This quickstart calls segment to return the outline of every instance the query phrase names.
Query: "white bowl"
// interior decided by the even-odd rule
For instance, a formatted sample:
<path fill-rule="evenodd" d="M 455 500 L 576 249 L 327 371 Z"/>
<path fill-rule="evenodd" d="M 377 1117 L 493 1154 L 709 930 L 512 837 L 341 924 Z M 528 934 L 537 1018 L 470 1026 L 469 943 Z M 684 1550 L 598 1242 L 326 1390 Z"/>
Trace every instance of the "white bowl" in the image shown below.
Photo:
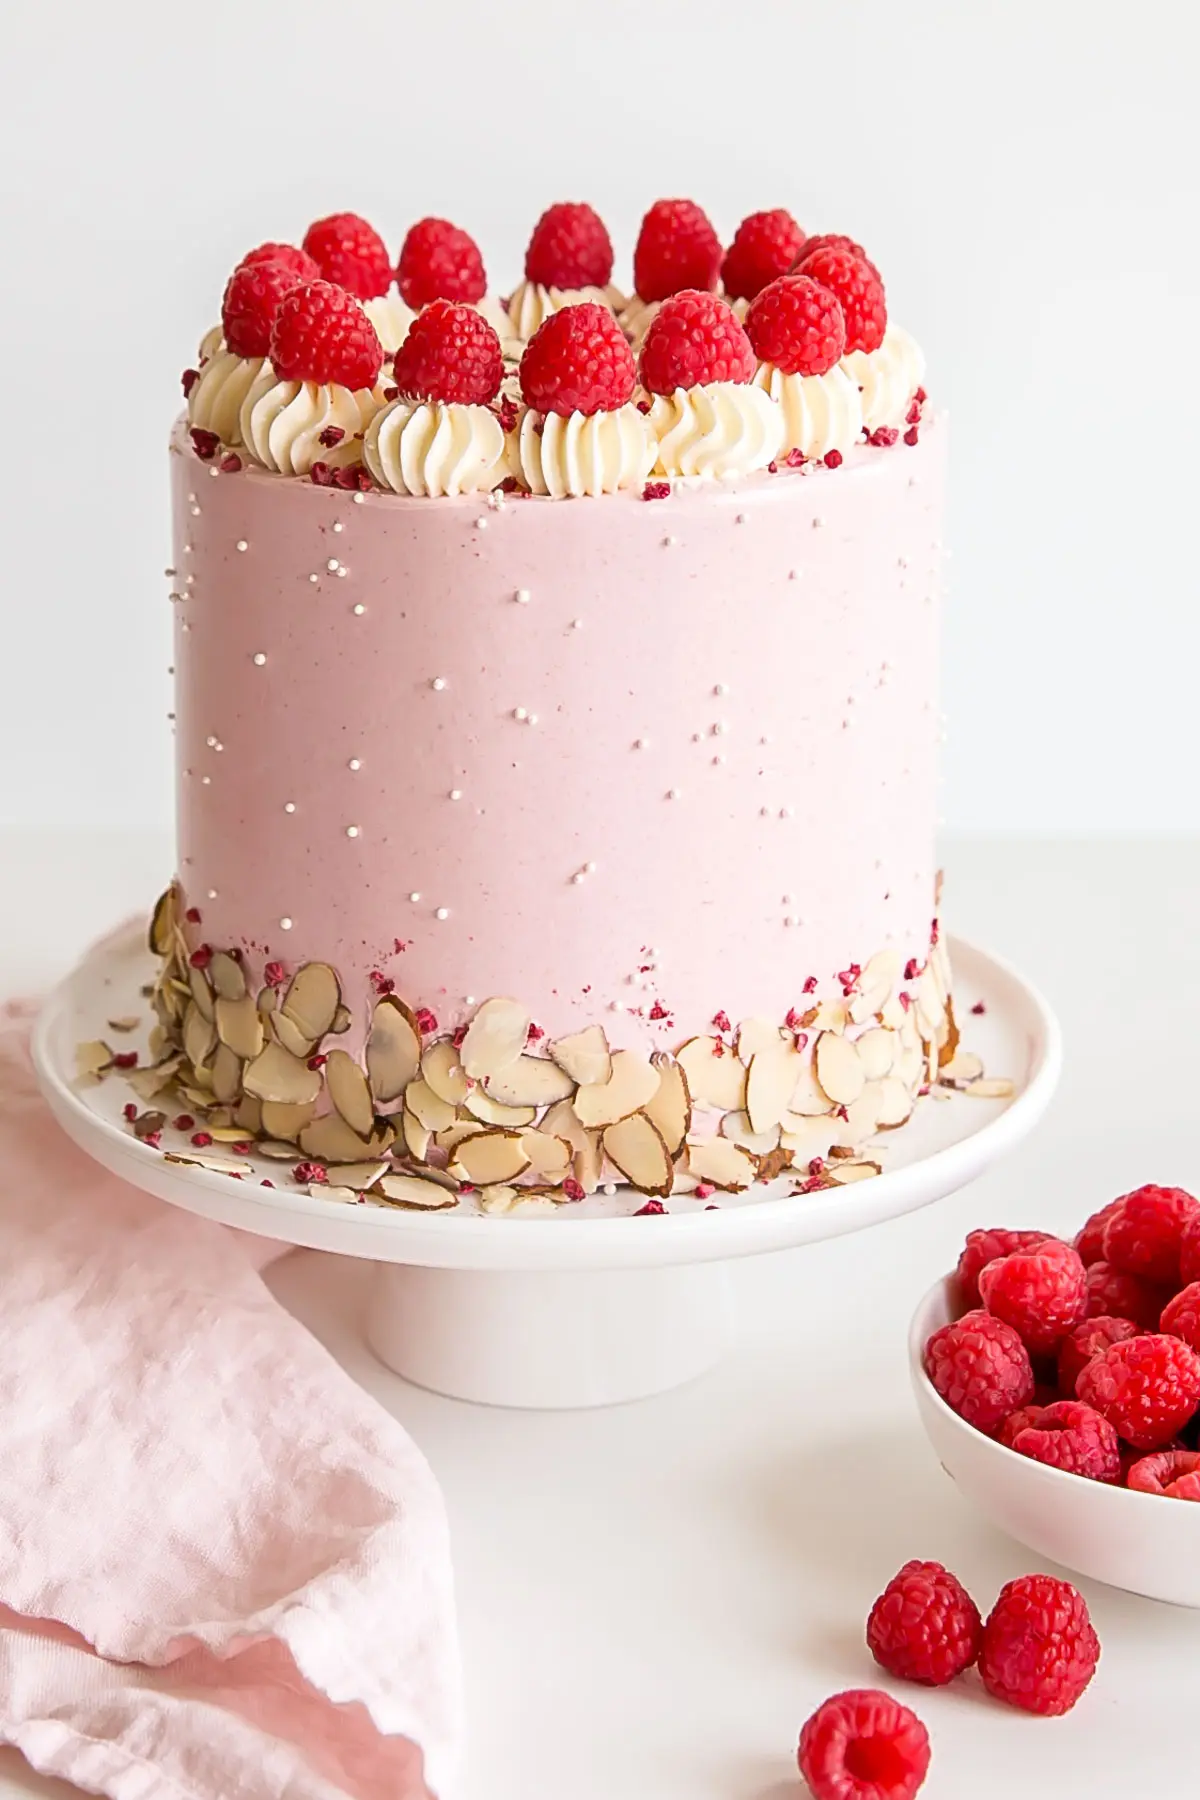
<path fill-rule="evenodd" d="M 1088 1577 L 1137 1594 L 1192 1608 L 1200 1608 L 1200 1504 L 1168 1499 L 1095 1482 L 1063 1472 L 1013 1452 L 968 1425 L 946 1405 L 925 1374 L 922 1351 L 930 1335 L 959 1314 L 952 1276 L 936 1282 L 917 1308 L 909 1334 L 910 1371 L 921 1421 L 943 1467 L 967 1498 L 996 1525 L 1044 1557 Z"/>

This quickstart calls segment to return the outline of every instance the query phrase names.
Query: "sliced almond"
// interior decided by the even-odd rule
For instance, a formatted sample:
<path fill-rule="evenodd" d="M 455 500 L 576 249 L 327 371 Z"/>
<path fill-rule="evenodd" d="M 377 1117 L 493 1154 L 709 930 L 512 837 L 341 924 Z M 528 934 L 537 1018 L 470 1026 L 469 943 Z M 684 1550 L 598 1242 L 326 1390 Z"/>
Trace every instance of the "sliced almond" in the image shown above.
<path fill-rule="evenodd" d="M 276 1102 L 264 1099 L 261 1103 L 261 1117 L 262 1129 L 273 1139 L 290 1140 L 294 1145 L 298 1140 L 301 1132 L 311 1121 L 315 1112 L 315 1099 L 305 1103 Z"/>
<path fill-rule="evenodd" d="M 247 989 L 245 974 L 239 961 L 227 952 L 221 951 L 213 955 L 207 969 L 208 977 L 217 997 L 229 1001 L 238 1001 L 246 995 Z"/>
<path fill-rule="evenodd" d="M 316 1040 L 306 1036 L 292 1018 L 281 1010 L 277 1009 L 269 1015 L 271 1033 L 275 1039 L 289 1054 L 306 1061 L 315 1050 Z"/>
<path fill-rule="evenodd" d="M 185 1053 L 195 1069 L 207 1061 L 217 1043 L 217 1033 L 212 1017 L 205 1017 L 198 1005 L 194 1001 L 189 1004 L 184 1016 L 182 1036 L 182 1042 Z"/>
<path fill-rule="evenodd" d="M 137 1096 L 147 1102 L 169 1087 L 182 1066 L 182 1057 L 171 1056 L 156 1064 L 128 1072 L 125 1079 Z"/>
<path fill-rule="evenodd" d="M 163 1161 L 176 1164 L 198 1166 L 209 1171 L 234 1176 L 246 1176 L 254 1173 L 254 1164 L 241 1159 L 214 1154 L 208 1155 L 199 1150 L 191 1150 L 187 1153 L 167 1151 L 163 1153 Z"/>
<path fill-rule="evenodd" d="M 801 1055 L 792 1041 L 783 1041 L 776 1032 L 775 1039 L 756 1051 L 750 1061 L 747 1079 L 745 1108 L 753 1131 L 757 1133 L 769 1132 L 778 1126 L 785 1111 L 789 1109 L 803 1063 Z"/>
<path fill-rule="evenodd" d="M 413 1175 L 384 1174 L 376 1185 L 375 1193 L 390 1204 L 404 1208 L 428 1211 L 452 1208 L 458 1204 L 456 1195 L 439 1184 Z"/>
<path fill-rule="evenodd" d="M 663 1138 L 669 1155 L 675 1157 L 682 1147 L 691 1124 L 691 1101 L 686 1076 L 680 1064 L 663 1052 L 653 1052 L 651 1058 L 652 1065 L 659 1075 L 659 1086 L 643 1109 Z"/>
<path fill-rule="evenodd" d="M 405 1092 L 405 1108 L 430 1132 L 448 1129 L 456 1123 L 457 1115 L 455 1107 L 439 1097 L 423 1078 L 418 1078 L 410 1083 Z"/>
<path fill-rule="evenodd" d="M 975 1053 L 960 1049 L 951 1060 L 941 1068 L 939 1077 L 943 1082 L 953 1085 L 957 1083 L 975 1081 L 984 1075 L 984 1065 L 982 1059 Z"/>
<path fill-rule="evenodd" d="M 879 1125 L 880 1084 L 866 1084 L 856 1100 L 842 1107 L 833 1120 L 833 1143 L 846 1147 L 856 1148 L 875 1135 Z"/>
<path fill-rule="evenodd" d="M 604 1157 L 600 1131 L 590 1131 L 585 1134 L 583 1145 L 576 1149 L 573 1159 L 573 1176 L 587 1195 L 593 1194 L 600 1184 L 604 1168 Z"/>
<path fill-rule="evenodd" d="M 897 1076 L 886 1076 L 878 1082 L 877 1129 L 893 1129 L 905 1123 L 911 1115 L 913 1103 L 909 1091 Z"/>
<path fill-rule="evenodd" d="M 335 1011 L 329 1030 L 331 1034 L 338 1035 L 344 1034 L 349 1028 L 352 1022 L 352 1015 L 344 1004 L 339 1004 Z"/>
<path fill-rule="evenodd" d="M 428 1126 L 424 1125 L 408 1108 L 407 1103 L 400 1114 L 402 1139 L 409 1154 L 416 1162 L 425 1162 L 433 1134 Z"/>
<path fill-rule="evenodd" d="M 803 1064 L 799 1072 L 787 1109 L 792 1113 L 807 1117 L 820 1118 L 831 1112 L 832 1102 L 818 1082 L 811 1061 Z"/>
<path fill-rule="evenodd" d="M 692 1194 L 699 1185 L 699 1180 L 686 1165 L 686 1158 L 682 1158 L 675 1164 L 671 1195 Z"/>
<path fill-rule="evenodd" d="M 809 1022 L 805 1028 L 817 1031 L 827 1031 L 844 1032 L 850 1021 L 850 1011 L 847 1002 L 843 998 L 832 997 L 820 1001 L 811 1011 Z"/>
<path fill-rule="evenodd" d="M 507 1106 L 496 1100 L 482 1086 L 476 1086 L 467 1096 L 463 1103 L 463 1108 L 469 1115 L 486 1124 L 514 1131 L 532 1124 L 538 1114 L 533 1106 L 513 1107 Z"/>
<path fill-rule="evenodd" d="M 210 1123 L 208 1127 L 209 1133 L 216 1143 L 236 1143 L 244 1141 L 245 1134 L 234 1125 L 227 1126 Z"/>
<path fill-rule="evenodd" d="M 287 990 L 281 1010 L 292 1022 L 303 1037 L 315 1045 L 329 1031 L 341 1000 L 340 989 L 336 974 L 328 964 L 313 961 L 298 969 Z"/>
<path fill-rule="evenodd" d="M 141 1021 L 137 1015 L 124 1015 L 119 1017 L 107 1020 L 107 1026 L 112 1030 L 122 1034 L 126 1034 L 136 1030 Z"/>
<path fill-rule="evenodd" d="M 529 1187 L 514 1187 L 503 1184 L 491 1184 L 479 1190 L 478 1196 L 481 1210 L 488 1214 L 505 1214 L 518 1213 L 523 1216 L 535 1213 L 553 1213 L 556 1209 L 555 1195 L 545 1190 Z"/>
<path fill-rule="evenodd" d="M 475 1119 L 456 1120 L 451 1127 L 434 1135 L 437 1148 L 448 1153 L 467 1137 L 477 1135 L 488 1127 Z"/>
<path fill-rule="evenodd" d="M 599 1184 L 603 1163 L 603 1156 L 599 1131 L 585 1128 L 580 1121 L 570 1101 L 562 1101 L 551 1107 L 541 1120 L 540 1129 L 543 1133 L 563 1138 L 573 1150 L 573 1177 L 588 1194 L 593 1193 Z"/>
<path fill-rule="evenodd" d="M 835 1185 L 848 1185 L 880 1175 L 882 1171 L 881 1164 L 868 1160 L 840 1161 L 830 1167 L 829 1173 Z"/>
<path fill-rule="evenodd" d="M 451 1169 L 454 1174 L 479 1186 L 512 1181 L 525 1172 L 531 1164 L 519 1133 L 493 1129 L 464 1140 L 455 1149 Z"/>
<path fill-rule="evenodd" d="M 465 1099 L 471 1084 L 460 1062 L 459 1053 L 448 1039 L 429 1044 L 422 1054 L 420 1069 L 423 1079 L 438 1097 L 456 1107 Z"/>
<path fill-rule="evenodd" d="M 757 1178 L 761 1183 L 772 1181 L 792 1167 L 794 1163 L 794 1153 L 781 1145 L 759 1158 Z"/>
<path fill-rule="evenodd" d="M 894 1073 L 911 1093 L 915 1091 L 923 1082 L 926 1071 L 925 1059 L 919 1043 L 902 1049 L 894 1068 Z"/>
<path fill-rule="evenodd" d="M 898 1047 L 896 1033 L 884 1027 L 875 1027 L 865 1032 L 854 1041 L 867 1080 L 878 1080 L 890 1074 Z"/>
<path fill-rule="evenodd" d="M 982 1099 L 1011 1099 L 1015 1092 L 1015 1085 L 1012 1080 L 1005 1078 L 980 1078 L 967 1083 L 960 1091 Z"/>
<path fill-rule="evenodd" d="M 411 1010 L 394 995 L 386 995 L 375 1004 L 365 1055 L 367 1073 L 376 1107 L 383 1106 L 400 1097 L 419 1070 L 422 1056 L 421 1037 Z"/>
<path fill-rule="evenodd" d="M 518 1001 L 505 997 L 496 997 L 487 1000 L 479 1007 L 466 1033 L 460 1051 L 460 1061 L 467 1075 L 476 1081 L 498 1075 L 516 1061 L 525 1048 L 532 1016 Z"/>
<path fill-rule="evenodd" d="M 858 1099 L 867 1080 L 855 1045 L 836 1032 L 826 1031 L 815 1041 L 814 1062 L 817 1079 L 823 1091 L 835 1104 L 848 1106 Z"/>
<path fill-rule="evenodd" d="M 780 1146 L 790 1151 L 796 1163 L 807 1163 L 815 1157 L 825 1157 L 830 1147 L 833 1136 L 834 1119 L 828 1114 L 822 1118 L 805 1118 L 787 1114 L 781 1128 Z"/>
<path fill-rule="evenodd" d="M 751 1018 L 738 1023 L 735 1046 L 739 1058 L 748 1068 L 755 1055 L 762 1051 L 771 1051 L 785 1042 L 784 1034 L 779 1027 L 766 1018 Z"/>
<path fill-rule="evenodd" d="M 572 1077 L 555 1062 L 547 1058 L 523 1054 L 498 1074 L 487 1078 L 486 1086 L 489 1096 L 505 1105 L 542 1107 L 569 1097 L 575 1092 L 576 1084 Z"/>
<path fill-rule="evenodd" d="M 230 1046 L 223 1042 L 217 1045 L 212 1064 L 213 1087 L 214 1097 L 221 1103 L 233 1103 L 241 1097 L 243 1078 L 243 1062 Z"/>
<path fill-rule="evenodd" d="M 699 1179 L 725 1191 L 734 1191 L 746 1188 L 754 1181 L 757 1171 L 757 1160 L 744 1149 L 725 1138 L 713 1137 L 698 1143 L 690 1142 L 688 1146 L 688 1165 L 691 1173 Z"/>
<path fill-rule="evenodd" d="M 880 1010 L 879 1017 L 883 1026 L 898 1032 L 902 1030 L 908 1019 L 908 1011 L 897 995 L 893 995 Z"/>
<path fill-rule="evenodd" d="M 324 1069 L 327 1090 L 333 1106 L 350 1127 L 363 1138 L 369 1137 L 374 1124 L 374 1106 L 366 1077 L 357 1061 L 342 1049 L 334 1049 L 328 1053 Z"/>
<path fill-rule="evenodd" d="M 641 1051 L 621 1050 L 612 1054 L 611 1071 L 608 1081 L 579 1087 L 572 1103 L 579 1121 L 587 1128 L 602 1128 L 628 1117 L 652 1100 L 660 1084 L 659 1072 Z"/>
<path fill-rule="evenodd" d="M 244 1061 L 253 1060 L 263 1049 L 265 1034 L 262 1019 L 252 998 L 248 994 L 238 998 L 218 997 L 215 1004 L 215 1027 L 222 1044 Z"/>
<path fill-rule="evenodd" d="M 388 1170 L 388 1163 L 381 1159 L 375 1159 L 356 1164 L 338 1165 L 338 1175 L 340 1183 L 358 1191 L 362 1191 L 373 1186 Z"/>
<path fill-rule="evenodd" d="M 769 1153 L 778 1146 L 780 1139 L 780 1126 L 775 1124 L 769 1131 L 754 1132 L 748 1112 L 741 1110 L 723 1115 L 719 1128 L 720 1135 L 757 1156 Z"/>
<path fill-rule="evenodd" d="M 179 889 L 173 884 L 161 894 L 154 907 L 148 934 L 149 947 L 155 955 L 162 957 L 170 954 L 179 917 Z"/>
<path fill-rule="evenodd" d="M 718 1037 L 700 1036 L 687 1041 L 678 1051 L 676 1059 L 683 1069 L 693 1104 L 713 1108 L 723 1113 L 739 1110 L 745 1106 L 746 1067 Z"/>
<path fill-rule="evenodd" d="M 611 1051 L 602 1026 L 596 1024 L 552 1042 L 548 1046 L 550 1057 L 578 1086 L 593 1086 L 607 1082 L 611 1074 Z"/>
<path fill-rule="evenodd" d="M 860 1024 L 880 1012 L 890 999 L 902 970 L 902 958 L 898 949 L 888 948 L 871 957 L 862 969 L 849 1002 L 849 1014 L 852 1022 Z"/>
<path fill-rule="evenodd" d="M 193 1001 L 203 1018 L 210 1021 L 214 1018 L 214 997 L 211 986 L 204 971 L 195 967 L 189 967 L 188 976 Z"/>
<path fill-rule="evenodd" d="M 321 1088 L 319 1073 L 308 1068 L 305 1062 L 294 1056 L 277 1043 L 269 1043 L 247 1067 L 244 1074 L 245 1091 L 264 1101 L 278 1102 L 293 1106 L 301 1106 L 316 1100 Z"/>
<path fill-rule="evenodd" d="M 111 1048 L 101 1040 L 94 1040 L 76 1044 L 75 1061 L 77 1074 L 83 1078 L 97 1079 L 111 1067 L 113 1056 Z"/>
<path fill-rule="evenodd" d="M 542 1130 L 527 1128 L 520 1133 L 522 1145 L 529 1159 L 529 1167 L 533 1174 L 545 1180 L 560 1181 L 570 1173 L 572 1153 L 571 1144 L 564 1138 L 550 1135 Z"/>
<path fill-rule="evenodd" d="M 612 1163 L 639 1192 L 665 1197 L 670 1193 L 674 1175 L 674 1168 L 664 1140 L 656 1127 L 644 1113 L 638 1112 L 608 1126 L 603 1132 L 602 1141 L 604 1152 Z"/>
<path fill-rule="evenodd" d="M 256 1004 L 259 1012 L 265 1016 L 274 1014 L 278 1007 L 278 993 L 276 989 L 265 985 L 258 993 Z"/>
<path fill-rule="evenodd" d="M 297 1146 L 294 1142 L 260 1137 L 256 1143 L 255 1148 L 258 1154 L 277 1161 L 294 1161 L 297 1156 Z"/>
<path fill-rule="evenodd" d="M 324 1163 L 355 1163 L 382 1155 L 394 1140 L 394 1127 L 376 1129 L 367 1140 L 354 1133 L 338 1113 L 331 1112 L 311 1121 L 300 1133 L 300 1146 L 306 1155 Z"/>
<path fill-rule="evenodd" d="M 244 1135 L 257 1136 L 262 1128 L 262 1104 L 257 1098 L 243 1094 L 239 1100 L 234 1115 L 234 1122 L 242 1131 Z"/>

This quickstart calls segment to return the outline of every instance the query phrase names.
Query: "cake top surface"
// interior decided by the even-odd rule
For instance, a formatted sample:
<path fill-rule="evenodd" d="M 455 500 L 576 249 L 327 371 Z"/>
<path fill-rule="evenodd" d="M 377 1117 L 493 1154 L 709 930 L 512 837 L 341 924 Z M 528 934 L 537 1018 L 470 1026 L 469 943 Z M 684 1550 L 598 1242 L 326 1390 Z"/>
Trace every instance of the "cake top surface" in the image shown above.
<path fill-rule="evenodd" d="M 613 286 L 613 241 L 595 209 L 575 201 L 551 205 L 532 227 L 521 282 L 504 299 L 490 295 L 483 256 L 470 234 L 446 220 L 426 216 L 408 230 L 395 262 L 379 232 L 354 213 L 338 213 L 313 222 L 300 245 L 268 240 L 246 253 L 227 280 L 220 317 L 182 378 L 192 444 L 197 455 L 235 473 L 247 461 L 279 475 L 411 499 L 510 491 L 552 499 L 595 497 L 630 490 L 659 499 L 675 484 L 840 468 L 861 447 L 917 442 L 925 397 L 923 356 L 911 336 L 889 320 L 883 277 L 862 246 L 843 234 L 807 235 L 785 208 L 751 213 L 725 249 L 704 211 L 690 199 L 662 199 L 648 208 L 634 246 L 632 292 Z"/>

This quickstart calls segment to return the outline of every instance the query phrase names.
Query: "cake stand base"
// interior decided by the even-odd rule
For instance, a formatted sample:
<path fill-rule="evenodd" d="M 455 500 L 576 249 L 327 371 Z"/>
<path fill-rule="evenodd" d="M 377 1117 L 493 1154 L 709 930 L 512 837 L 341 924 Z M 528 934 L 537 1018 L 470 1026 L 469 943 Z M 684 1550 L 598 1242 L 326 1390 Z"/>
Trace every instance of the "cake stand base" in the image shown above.
<path fill-rule="evenodd" d="M 724 1266 L 712 1263 L 616 1272 L 487 1272 L 382 1264 L 375 1269 L 366 1323 L 367 1342 L 385 1365 L 415 1384 L 458 1399 L 519 1408 L 557 1409 L 599 1406 L 650 1396 L 693 1380 L 719 1361 L 733 1338 L 732 1302 Z"/>

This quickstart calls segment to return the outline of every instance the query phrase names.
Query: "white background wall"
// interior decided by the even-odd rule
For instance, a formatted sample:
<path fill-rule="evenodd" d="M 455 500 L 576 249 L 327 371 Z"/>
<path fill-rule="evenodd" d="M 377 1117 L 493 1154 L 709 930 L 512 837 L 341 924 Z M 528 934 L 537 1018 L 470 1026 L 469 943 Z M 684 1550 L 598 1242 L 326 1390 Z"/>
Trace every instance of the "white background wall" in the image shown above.
<path fill-rule="evenodd" d="M 178 379 L 240 253 L 267 236 L 298 239 L 314 215 L 359 209 L 396 245 L 415 216 L 442 212 L 479 237 L 498 291 L 516 277 L 529 225 L 550 200 L 586 197 L 607 216 L 625 277 L 639 215 L 653 197 L 680 192 L 701 200 L 727 239 L 745 211 L 786 203 L 808 229 L 844 229 L 864 241 L 884 271 L 893 310 L 927 345 L 932 396 L 954 412 L 951 595 L 946 618 L 946 817 L 956 827 L 1080 830 L 1200 827 L 1195 698 L 1200 633 L 1194 521 L 1200 472 L 1194 374 L 1198 312 L 1196 77 L 1200 30 L 1191 0 L 591 0 L 460 0 L 416 6 L 367 0 L 220 0 L 4 7 L 0 166 L 1 356 L 0 822 L 156 824 L 169 815 L 166 429 L 179 401 Z"/>

